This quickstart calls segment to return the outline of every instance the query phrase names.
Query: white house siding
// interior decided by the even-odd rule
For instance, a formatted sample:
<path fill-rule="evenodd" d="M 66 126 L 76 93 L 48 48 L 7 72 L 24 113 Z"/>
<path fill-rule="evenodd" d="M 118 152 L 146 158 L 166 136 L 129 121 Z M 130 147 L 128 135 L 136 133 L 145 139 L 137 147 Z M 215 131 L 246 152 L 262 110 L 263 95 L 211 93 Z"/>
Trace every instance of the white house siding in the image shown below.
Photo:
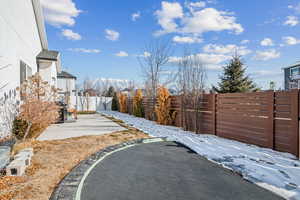
<path fill-rule="evenodd" d="M 0 71 L 0 84 L 9 84 L 1 91 L 8 91 L 17 87 L 20 83 L 20 62 L 21 60 L 29 66 L 31 67 L 33 73 L 37 72 L 36 56 L 41 52 L 42 48 L 36 23 L 34 11 L 33 6 L 31 0 L 0 0 L 0 67 L 3 66 L 9 65 L 8 67 Z"/>
<path fill-rule="evenodd" d="M 57 71 L 56 62 L 54 61 L 46 61 L 48 62 L 43 62 L 39 64 L 40 69 L 39 72 L 40 75 L 44 81 L 47 81 L 50 85 L 55 87 L 56 89 L 57 87 Z"/>
<path fill-rule="evenodd" d="M 76 79 L 66 78 L 58 78 L 57 81 L 57 88 L 60 89 L 60 93 L 70 92 L 70 96 L 74 96 L 75 98 L 76 92 L 75 93 L 76 87 Z"/>
<path fill-rule="evenodd" d="M 38 29 L 36 22 L 33 6 L 31 0 L 0 0 L 0 67 L 6 67 L 0 71 L 0 87 L 6 85 L 0 92 L 0 112 L 0 139 L 5 136 L 7 136 L 10 132 L 7 127 L 11 127 L 9 124 L 3 125 L 3 123 L 9 123 L 4 117 L 3 111 L 9 108 L 4 108 L 11 100 L 4 102 L 4 94 L 9 95 L 10 92 L 20 85 L 20 61 L 22 61 L 31 68 L 33 74 L 37 71 L 36 57 L 42 50 Z"/>

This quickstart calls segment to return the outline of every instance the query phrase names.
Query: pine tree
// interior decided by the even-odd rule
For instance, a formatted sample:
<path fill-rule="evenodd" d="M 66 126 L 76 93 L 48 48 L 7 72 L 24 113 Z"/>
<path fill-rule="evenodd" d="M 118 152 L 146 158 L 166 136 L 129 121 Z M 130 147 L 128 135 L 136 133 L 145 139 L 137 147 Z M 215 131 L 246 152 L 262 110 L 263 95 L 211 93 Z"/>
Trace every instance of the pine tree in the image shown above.
<path fill-rule="evenodd" d="M 224 71 L 222 76 L 220 77 L 221 81 L 222 82 L 218 83 L 218 87 L 213 86 L 213 90 L 219 93 L 236 93 L 249 92 L 253 92 L 259 90 L 253 82 L 249 77 L 245 75 L 246 67 L 245 69 L 244 64 L 241 60 L 240 56 L 234 55 L 236 56 L 233 56 L 228 65 L 224 67 L 223 68 Z"/>
<path fill-rule="evenodd" d="M 115 92 L 114 87 L 112 86 L 110 86 L 105 96 L 108 97 L 113 97 Z"/>
<path fill-rule="evenodd" d="M 117 94 L 115 91 L 113 96 L 112 103 L 112 110 L 115 111 L 119 111 L 119 106 Z"/>

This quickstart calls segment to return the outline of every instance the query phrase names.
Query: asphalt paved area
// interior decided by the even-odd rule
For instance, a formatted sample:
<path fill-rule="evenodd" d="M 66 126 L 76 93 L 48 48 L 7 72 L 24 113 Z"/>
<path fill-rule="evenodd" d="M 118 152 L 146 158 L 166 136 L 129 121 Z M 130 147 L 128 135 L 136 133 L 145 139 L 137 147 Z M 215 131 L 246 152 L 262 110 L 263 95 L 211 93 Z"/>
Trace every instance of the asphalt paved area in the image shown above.
<path fill-rule="evenodd" d="M 283 199 L 266 190 L 244 180 L 240 176 L 209 161 L 181 145 L 173 142 L 159 142 L 157 143 L 141 144 L 112 154 L 107 157 L 94 168 L 87 177 L 84 182 L 81 194 L 81 200 L 235 200 L 233 199 L 242 200 L 272 200 Z"/>

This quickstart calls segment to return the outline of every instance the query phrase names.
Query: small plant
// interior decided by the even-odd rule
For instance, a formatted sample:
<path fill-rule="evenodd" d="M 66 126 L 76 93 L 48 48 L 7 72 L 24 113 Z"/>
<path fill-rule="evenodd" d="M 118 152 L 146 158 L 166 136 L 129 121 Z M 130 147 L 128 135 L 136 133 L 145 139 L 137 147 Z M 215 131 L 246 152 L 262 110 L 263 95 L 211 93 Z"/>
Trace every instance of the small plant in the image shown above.
<path fill-rule="evenodd" d="M 38 73 L 31 77 L 23 83 L 21 85 L 19 89 L 22 102 L 20 109 L 20 113 L 17 119 L 28 123 L 23 138 L 24 141 L 32 130 L 34 132 L 42 130 L 50 125 L 56 121 L 58 117 L 59 106 L 55 102 L 57 99 L 57 90 L 51 86 L 46 82 L 42 80 Z"/>
<path fill-rule="evenodd" d="M 144 111 L 142 103 L 143 101 L 143 97 L 142 90 L 138 89 L 136 92 L 136 93 L 133 100 L 133 114 L 137 117 L 144 117 Z"/>
<path fill-rule="evenodd" d="M 159 87 L 158 89 L 157 98 L 157 103 L 155 107 L 155 111 L 158 123 L 164 125 L 168 125 L 172 124 L 174 117 L 176 113 L 174 112 L 173 114 L 171 111 L 171 97 L 167 88 L 163 87 Z"/>
<path fill-rule="evenodd" d="M 120 112 L 125 113 L 127 112 L 127 95 L 122 93 L 119 93 L 118 97 L 119 103 Z"/>

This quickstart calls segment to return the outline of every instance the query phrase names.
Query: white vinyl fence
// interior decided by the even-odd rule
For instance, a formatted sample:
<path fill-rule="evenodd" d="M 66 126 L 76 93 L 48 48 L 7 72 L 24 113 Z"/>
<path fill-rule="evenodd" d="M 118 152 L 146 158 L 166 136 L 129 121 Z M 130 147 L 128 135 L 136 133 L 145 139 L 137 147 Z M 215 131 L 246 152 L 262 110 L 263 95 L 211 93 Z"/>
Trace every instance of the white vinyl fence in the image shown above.
<path fill-rule="evenodd" d="M 110 111 L 111 110 L 112 102 L 112 97 L 92 97 L 78 96 L 76 101 L 76 97 L 75 96 L 71 96 L 70 100 L 71 102 L 71 107 L 75 109 L 77 104 L 77 110 L 80 111 L 101 111 L 106 110 Z"/>

